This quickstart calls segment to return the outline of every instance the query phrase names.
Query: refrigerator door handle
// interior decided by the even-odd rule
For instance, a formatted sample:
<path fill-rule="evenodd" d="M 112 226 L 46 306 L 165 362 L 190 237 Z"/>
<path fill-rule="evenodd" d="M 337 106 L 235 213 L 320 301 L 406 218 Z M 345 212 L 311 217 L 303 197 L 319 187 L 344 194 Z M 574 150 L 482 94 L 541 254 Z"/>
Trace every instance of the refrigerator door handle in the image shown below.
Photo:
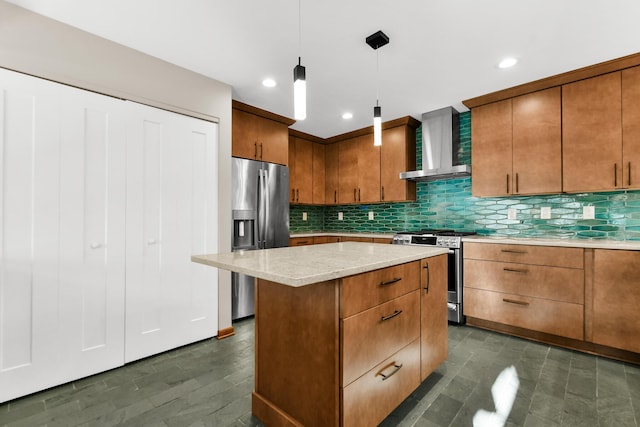
<path fill-rule="evenodd" d="M 270 224 L 270 212 L 271 208 L 270 203 L 270 197 L 269 172 L 266 168 L 264 171 L 264 176 L 263 180 L 264 184 L 264 206 L 263 229 L 263 236 L 264 248 L 273 247 L 273 243 L 269 241 L 269 235 L 271 230 L 267 230 L 267 225 Z"/>
<path fill-rule="evenodd" d="M 264 237 L 263 239 L 264 231 L 264 192 L 263 185 L 264 187 L 263 170 L 259 168 L 258 173 L 258 249 L 264 249 Z"/>

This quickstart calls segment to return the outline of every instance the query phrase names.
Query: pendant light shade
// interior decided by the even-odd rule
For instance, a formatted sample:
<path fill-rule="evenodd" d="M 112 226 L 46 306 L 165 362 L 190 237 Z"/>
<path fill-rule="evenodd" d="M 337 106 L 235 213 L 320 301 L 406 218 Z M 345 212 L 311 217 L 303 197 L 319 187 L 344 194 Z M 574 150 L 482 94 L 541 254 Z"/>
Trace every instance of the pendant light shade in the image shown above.
<path fill-rule="evenodd" d="M 381 123 L 382 123 L 381 118 L 381 106 L 374 106 L 374 117 L 373 121 L 374 131 L 374 146 L 382 146 L 382 139 L 381 132 L 382 134 Z"/>
<path fill-rule="evenodd" d="M 299 63 L 293 68 L 294 80 L 294 118 L 297 120 L 304 120 L 306 117 L 306 72 L 305 67 L 301 65 L 301 59 L 299 56 Z"/>

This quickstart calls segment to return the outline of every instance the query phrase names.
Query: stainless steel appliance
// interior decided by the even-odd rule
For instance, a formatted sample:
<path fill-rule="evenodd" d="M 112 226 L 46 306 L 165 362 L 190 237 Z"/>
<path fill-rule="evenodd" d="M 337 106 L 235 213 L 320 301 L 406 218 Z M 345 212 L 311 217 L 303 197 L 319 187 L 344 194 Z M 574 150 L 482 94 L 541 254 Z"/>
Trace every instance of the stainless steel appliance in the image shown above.
<path fill-rule="evenodd" d="M 393 238 L 393 244 L 414 245 L 428 245 L 449 248 L 448 257 L 448 320 L 453 323 L 464 324 L 463 305 L 463 276 L 462 245 L 461 238 L 465 236 L 476 234 L 475 232 L 458 232 L 451 230 L 423 230 L 414 232 L 401 232 L 396 234 Z"/>
<path fill-rule="evenodd" d="M 233 232 L 232 251 L 255 250 L 288 246 L 289 232 L 289 172 L 288 167 L 276 164 L 237 158 L 232 158 L 232 228 Z M 254 315 L 254 277 L 232 272 L 232 320 Z"/>

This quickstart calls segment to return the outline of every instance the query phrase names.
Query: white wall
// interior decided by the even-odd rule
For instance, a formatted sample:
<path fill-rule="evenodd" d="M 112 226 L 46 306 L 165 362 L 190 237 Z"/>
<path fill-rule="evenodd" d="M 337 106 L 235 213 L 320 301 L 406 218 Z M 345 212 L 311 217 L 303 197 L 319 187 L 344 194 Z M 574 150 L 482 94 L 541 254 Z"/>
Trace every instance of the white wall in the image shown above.
<path fill-rule="evenodd" d="M 229 251 L 231 247 L 231 187 L 231 87 L 220 82 L 83 31 L 0 0 L 0 67 L 9 69 L 94 91 L 219 123 L 219 168 L 218 172 L 219 192 L 219 251 Z M 219 313 L 218 326 L 221 331 L 231 325 L 231 285 L 230 273 L 220 270 L 219 275 Z"/>

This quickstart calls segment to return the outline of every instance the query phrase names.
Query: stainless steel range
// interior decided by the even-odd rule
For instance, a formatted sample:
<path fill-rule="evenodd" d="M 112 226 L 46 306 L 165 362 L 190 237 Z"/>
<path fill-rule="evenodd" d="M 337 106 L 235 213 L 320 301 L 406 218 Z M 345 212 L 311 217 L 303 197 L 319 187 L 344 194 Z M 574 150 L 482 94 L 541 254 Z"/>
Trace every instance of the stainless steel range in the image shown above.
<path fill-rule="evenodd" d="M 414 232 L 400 232 L 393 236 L 393 244 L 412 245 L 428 245 L 449 248 L 448 257 L 448 320 L 453 323 L 464 324 L 463 305 L 463 280 L 462 237 L 477 234 L 474 232 L 459 232 L 452 230 L 423 230 Z"/>

